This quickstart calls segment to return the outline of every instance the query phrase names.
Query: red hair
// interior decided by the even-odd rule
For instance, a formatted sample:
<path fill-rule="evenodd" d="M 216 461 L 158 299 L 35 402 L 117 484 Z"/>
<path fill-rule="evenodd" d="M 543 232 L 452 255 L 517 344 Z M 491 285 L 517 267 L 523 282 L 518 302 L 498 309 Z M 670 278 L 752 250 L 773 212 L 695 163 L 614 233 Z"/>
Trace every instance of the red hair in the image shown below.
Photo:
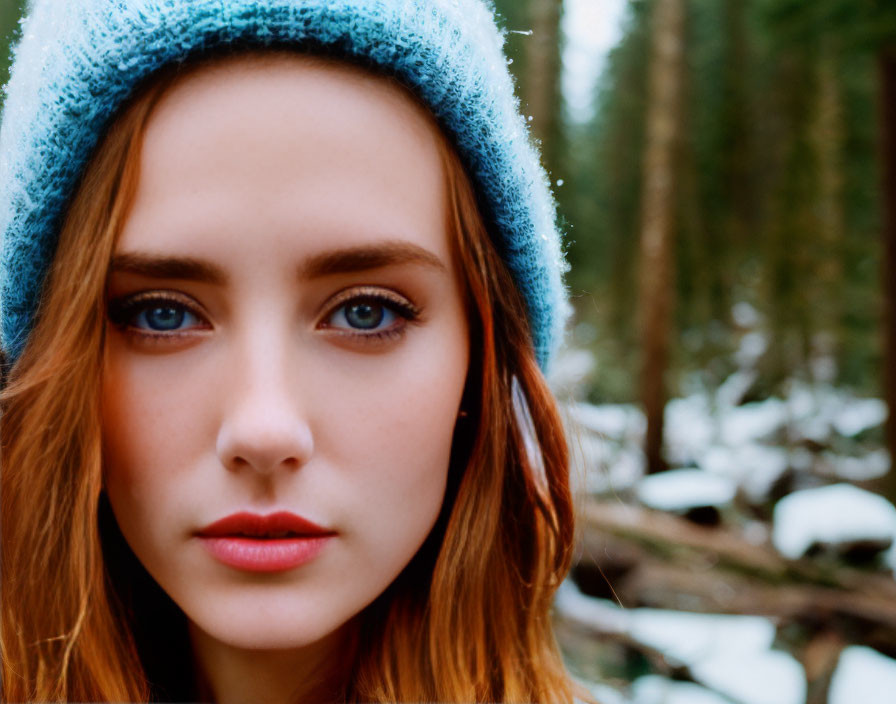
<path fill-rule="evenodd" d="M 151 80 L 115 119 L 86 170 L 65 218 L 33 332 L 1 395 L 3 468 L 0 477 L 3 548 L 0 564 L 2 591 L 2 672 L 5 700 L 147 701 L 192 687 L 184 617 L 147 575 L 121 536 L 101 491 L 102 445 L 99 400 L 105 325 L 105 280 L 113 249 L 136 190 L 142 138 L 154 105 L 180 74 L 171 69 Z M 449 190 L 448 226 L 466 290 L 471 330 L 471 363 L 464 403 L 470 414 L 456 428 L 449 480 L 441 515 L 422 548 L 389 588 L 362 612 L 344 693 L 345 701 L 409 701 L 570 702 L 587 695 L 568 678 L 552 633 L 549 612 L 554 592 L 569 569 L 573 538 L 573 509 L 568 477 L 568 451 L 557 407 L 536 362 L 522 297 L 486 230 L 469 180 L 454 147 L 436 126 Z M 183 634 L 180 659 L 170 654 L 171 628 Z M 530 415 L 536 454 L 528 455 L 524 415 Z M 144 619 L 152 601 L 166 614 Z M 169 646 L 161 648 L 161 623 Z"/>

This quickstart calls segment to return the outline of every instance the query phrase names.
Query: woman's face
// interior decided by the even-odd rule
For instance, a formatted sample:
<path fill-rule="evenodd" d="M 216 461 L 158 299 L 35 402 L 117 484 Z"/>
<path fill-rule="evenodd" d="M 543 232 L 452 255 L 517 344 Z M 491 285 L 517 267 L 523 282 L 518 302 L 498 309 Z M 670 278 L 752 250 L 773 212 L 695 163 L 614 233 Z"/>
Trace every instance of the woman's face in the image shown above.
<path fill-rule="evenodd" d="M 395 86 L 346 66 L 322 65 L 293 57 L 255 57 L 202 68 L 169 90 L 149 120 L 135 200 L 116 248 L 109 280 L 110 319 L 102 387 L 106 491 L 123 535 L 146 569 L 206 636 L 242 648 L 289 648 L 310 644 L 337 630 L 378 596 L 408 563 L 432 528 L 443 502 L 453 433 L 468 366 L 468 332 L 459 278 L 449 241 L 445 179 L 434 127 L 418 107 Z M 317 525 L 322 535 L 295 519 L 288 513 Z"/>

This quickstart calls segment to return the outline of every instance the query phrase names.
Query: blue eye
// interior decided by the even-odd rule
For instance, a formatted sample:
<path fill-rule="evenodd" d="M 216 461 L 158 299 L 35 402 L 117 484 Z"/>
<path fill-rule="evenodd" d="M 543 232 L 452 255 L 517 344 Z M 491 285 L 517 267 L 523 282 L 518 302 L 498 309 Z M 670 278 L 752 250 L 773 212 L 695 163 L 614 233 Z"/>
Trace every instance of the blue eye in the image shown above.
<path fill-rule="evenodd" d="M 154 294 L 140 294 L 134 297 L 111 301 L 109 308 L 109 318 L 118 327 L 145 334 L 159 334 L 183 332 L 195 328 L 204 327 L 202 317 L 185 303 L 171 297 Z"/>
<path fill-rule="evenodd" d="M 408 329 L 409 324 L 419 322 L 421 313 L 420 309 L 404 296 L 395 291 L 384 288 L 371 286 L 362 286 L 341 292 L 333 301 L 331 311 L 323 322 L 322 327 L 331 329 L 341 335 L 349 336 L 361 342 L 374 342 L 399 339 Z"/>
<path fill-rule="evenodd" d="M 194 314 L 177 305 L 165 304 L 166 305 L 147 307 L 137 314 L 134 319 L 134 327 L 164 332 L 182 329 L 186 321 L 188 327 L 194 327 L 199 321 Z"/>
<path fill-rule="evenodd" d="M 399 317 L 396 312 L 377 299 L 368 298 L 364 299 L 356 299 L 341 306 L 335 311 L 329 320 L 329 325 L 333 327 L 348 327 L 356 330 L 367 331 L 379 330 L 381 326 L 389 327 Z"/>

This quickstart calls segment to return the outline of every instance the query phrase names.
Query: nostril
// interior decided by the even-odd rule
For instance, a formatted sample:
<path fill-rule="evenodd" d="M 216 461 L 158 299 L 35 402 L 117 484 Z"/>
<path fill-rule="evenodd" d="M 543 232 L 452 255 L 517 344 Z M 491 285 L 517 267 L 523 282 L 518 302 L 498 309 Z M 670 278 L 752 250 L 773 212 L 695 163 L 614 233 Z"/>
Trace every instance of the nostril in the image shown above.
<path fill-rule="evenodd" d="M 249 469 L 264 473 L 278 471 L 296 471 L 308 461 L 313 453 L 314 444 L 310 428 L 303 417 L 291 409 L 283 411 L 246 403 L 235 412 L 227 416 L 219 429 L 216 441 L 216 452 L 223 465 L 232 470 L 244 471 Z"/>
<path fill-rule="evenodd" d="M 258 457 L 254 462 L 242 456 L 232 456 L 230 463 L 232 469 L 241 469 L 250 468 L 271 470 L 278 466 L 283 469 L 290 470 L 297 470 L 302 464 L 298 458 L 293 456 L 284 457 L 278 461 L 267 458 Z"/>

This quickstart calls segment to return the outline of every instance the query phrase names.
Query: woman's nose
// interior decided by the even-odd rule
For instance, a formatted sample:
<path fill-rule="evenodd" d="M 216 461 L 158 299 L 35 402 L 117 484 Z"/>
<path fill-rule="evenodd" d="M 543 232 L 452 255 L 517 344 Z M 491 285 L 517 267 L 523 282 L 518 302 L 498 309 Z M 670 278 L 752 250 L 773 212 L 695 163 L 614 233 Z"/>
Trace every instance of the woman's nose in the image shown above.
<path fill-rule="evenodd" d="M 267 474 L 281 469 L 294 470 L 304 465 L 313 454 L 314 444 L 308 420 L 300 406 L 298 395 L 292 392 L 288 374 L 276 360 L 257 357 L 240 365 L 226 383 L 231 389 L 229 406 L 222 420 L 217 437 L 216 451 L 223 466 L 234 471 L 248 469 Z"/>

